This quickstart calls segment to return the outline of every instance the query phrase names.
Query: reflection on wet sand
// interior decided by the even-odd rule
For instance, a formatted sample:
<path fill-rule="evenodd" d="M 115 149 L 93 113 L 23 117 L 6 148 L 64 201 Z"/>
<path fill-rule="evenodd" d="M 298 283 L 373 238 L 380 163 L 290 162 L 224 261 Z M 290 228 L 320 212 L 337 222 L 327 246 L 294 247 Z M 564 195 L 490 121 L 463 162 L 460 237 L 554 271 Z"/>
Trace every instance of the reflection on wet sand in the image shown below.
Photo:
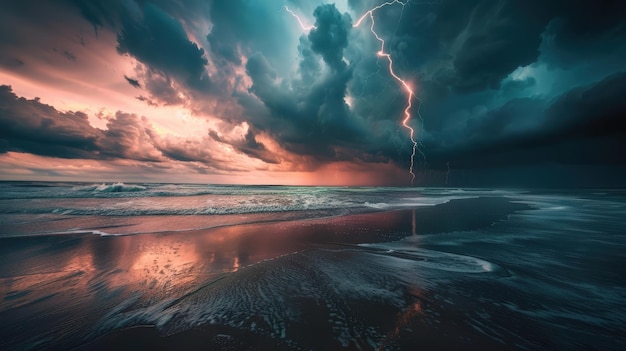
<path fill-rule="evenodd" d="M 28 330 L 20 330 L 25 340 L 38 336 L 44 342 L 74 333 L 85 332 L 83 325 L 94 322 L 111 308 L 129 299 L 140 305 L 169 298 L 174 299 L 196 288 L 204 282 L 253 264 L 318 245 L 334 242 L 354 242 L 387 238 L 391 228 L 407 234 L 406 212 L 391 212 L 374 216 L 367 215 L 302 222 L 283 222 L 234 226 L 194 231 L 122 236 L 100 236 L 83 234 L 4 239 L 1 250 L 0 297 L 3 302 L 0 308 L 0 329 L 7 333 L 16 332 L 16 325 L 28 325 Z M 38 315 L 46 315 L 53 324 L 35 322 Z M 340 230 L 355 227 L 364 229 L 360 236 L 353 230 Z"/>
<path fill-rule="evenodd" d="M 79 237 L 49 237 L 43 243 L 29 238 L 20 239 L 16 238 L 5 240 L 10 243 L 11 251 L 5 260 L 13 263 L 2 273 L 0 295 L 7 303 L 3 303 L 2 310 L 14 308 L 22 304 L 37 301 L 52 291 L 59 292 L 74 290 L 87 298 L 97 291 L 121 289 L 141 291 L 145 296 L 153 293 L 161 295 L 172 289 L 179 291 L 192 285 L 200 275 L 204 280 L 206 275 L 228 272 L 238 269 L 241 261 L 240 255 L 244 255 L 243 261 L 250 265 L 250 258 L 262 259 L 272 257 L 274 252 L 263 253 L 264 245 L 243 245 L 239 237 L 245 233 L 245 228 L 231 227 L 212 231 L 155 235 L 143 235 L 112 237 L 87 236 Z M 73 275 L 81 279 L 68 280 Z M 28 255 L 29 251 L 36 254 Z"/>
<path fill-rule="evenodd" d="M 78 346 L 103 333 L 94 329 L 104 316 L 116 313 L 124 317 L 124 313 L 161 303 L 173 303 L 223 277 L 231 277 L 218 285 L 226 291 L 231 287 L 223 286 L 228 280 L 233 285 L 239 284 L 236 272 L 264 261 L 268 261 L 294 253 L 323 249 L 319 252 L 337 251 L 336 260 L 344 265 L 351 264 L 348 251 L 361 250 L 344 244 L 394 241 L 412 234 L 419 234 L 420 223 L 427 223 L 430 230 L 436 230 L 436 223 L 444 223 L 434 216 L 430 220 L 425 209 L 414 211 L 397 211 L 302 221 L 242 225 L 210 229 L 123 236 L 104 236 L 79 234 L 1 239 L 0 254 L 0 348 L 5 349 L 29 348 L 41 343 L 66 347 Z M 301 267 L 305 281 L 298 280 L 296 284 L 313 284 L 310 288 L 315 290 L 317 279 L 333 279 L 338 287 L 355 278 L 367 284 L 368 274 L 352 274 L 368 268 L 368 260 L 350 269 L 334 269 L 335 264 L 329 265 L 330 274 L 322 276 Z M 404 319 L 411 319 L 418 310 L 409 308 L 397 321 L 400 331 Z M 259 281 L 275 273 L 279 282 L 282 276 L 265 268 L 259 267 Z M 295 267 L 300 267 L 303 255 L 293 257 Z M 253 291 L 246 291 L 252 302 L 259 298 Z M 393 281 L 391 274 L 383 277 L 381 281 Z M 262 290 L 273 291 L 273 284 L 268 284 Z M 157 222 L 167 221 L 165 217 L 154 217 Z M 364 292 L 355 288 L 351 295 Z M 381 267 L 370 267 L 374 272 Z M 312 258 L 314 264 L 320 263 Z"/>

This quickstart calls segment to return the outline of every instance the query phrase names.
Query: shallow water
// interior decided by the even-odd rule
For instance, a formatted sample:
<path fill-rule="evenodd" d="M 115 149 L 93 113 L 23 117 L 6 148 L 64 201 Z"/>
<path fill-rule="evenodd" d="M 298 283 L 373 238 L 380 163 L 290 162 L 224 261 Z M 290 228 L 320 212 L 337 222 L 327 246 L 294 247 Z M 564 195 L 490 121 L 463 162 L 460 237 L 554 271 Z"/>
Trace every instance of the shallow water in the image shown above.
<path fill-rule="evenodd" d="M 151 344 L 151 348 L 270 349 L 507 349 L 550 350 L 573 349 L 621 350 L 626 346 L 626 279 L 623 274 L 626 263 L 626 192 L 609 190 L 547 192 L 523 190 L 375 188 L 232 187 L 157 185 L 92 185 L 33 183 L 1 183 L 0 216 L 0 349 L 43 348 L 130 349 Z M 159 208 L 168 215 L 149 212 Z"/>

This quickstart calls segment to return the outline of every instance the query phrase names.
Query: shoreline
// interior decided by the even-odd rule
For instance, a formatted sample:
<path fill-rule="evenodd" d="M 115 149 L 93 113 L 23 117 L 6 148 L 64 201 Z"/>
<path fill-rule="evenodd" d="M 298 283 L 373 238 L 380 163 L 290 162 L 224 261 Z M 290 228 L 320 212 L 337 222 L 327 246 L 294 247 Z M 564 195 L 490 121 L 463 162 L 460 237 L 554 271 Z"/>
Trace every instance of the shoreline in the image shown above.
<path fill-rule="evenodd" d="M 0 338 L 11 345 L 24 347 L 48 338 L 47 347 L 70 347 L 82 349 L 108 349 L 111 343 L 122 349 L 131 338 L 158 345 L 163 342 L 162 329 L 146 330 L 133 328 L 155 319 L 171 318 L 169 310 L 184 307 L 191 316 L 206 307 L 193 308 L 215 301 L 208 296 L 221 296 L 222 301 L 231 301 L 233 290 L 252 291 L 259 289 L 272 291 L 241 302 L 250 308 L 266 302 L 268 311 L 280 308 L 275 298 L 304 294 L 292 303 L 314 316 L 314 321 L 292 324 L 286 315 L 286 326 L 266 325 L 258 331 L 251 330 L 249 326 L 241 330 L 232 324 L 241 317 L 228 315 L 237 312 L 220 304 L 208 309 L 221 311 L 215 326 L 205 320 L 201 332 L 192 331 L 195 327 L 176 329 L 167 338 L 172 346 L 190 337 L 201 344 L 242 342 L 251 344 L 280 346 L 280 330 L 287 328 L 288 333 L 320 349 L 325 342 L 340 346 L 332 331 L 323 332 L 320 340 L 309 340 L 301 327 L 323 325 L 335 307 L 315 308 L 319 296 L 335 296 L 333 285 L 326 279 L 358 270 L 372 271 L 359 279 L 374 277 L 382 284 L 395 269 L 396 260 L 420 267 L 420 257 L 404 259 L 387 255 L 374 254 L 361 247 L 338 247 L 336 243 L 352 245 L 391 242 L 413 235 L 443 233 L 449 230 L 475 230 L 505 219 L 511 214 L 532 207 L 501 197 L 482 197 L 470 199 L 460 199 L 437 205 L 405 210 L 381 211 L 323 218 L 235 225 L 216 228 L 165 233 L 116 236 L 103 236 L 79 234 L 1 239 L 2 272 L 0 279 L 6 304 L 0 311 Z M 363 303 L 374 303 L 377 319 L 388 320 L 401 311 L 401 301 L 414 301 L 400 280 L 389 302 L 377 302 L 379 297 L 365 297 L 340 308 L 353 310 Z M 54 325 L 42 324 L 34 317 L 41 314 L 50 315 Z M 152 311 L 162 301 L 177 301 L 162 311 Z M 207 340 L 207 333 L 214 336 L 228 332 L 234 339 L 223 337 Z M 307 269 L 316 265 L 320 271 L 329 270 L 328 277 Z M 272 267 L 284 267 L 286 276 L 277 274 Z M 308 288 L 290 290 L 293 284 L 306 284 Z M 351 295 L 369 291 L 349 290 Z M 15 329 L 20 324 L 29 330 Z M 327 290 L 318 291 L 318 285 Z"/>
<path fill-rule="evenodd" d="M 47 226 L 59 224 L 59 228 L 45 231 L 13 234 L 5 234 L 11 231 L 11 226 L 28 225 L 32 226 L 33 222 L 27 222 L 15 224 L 7 223 L 7 227 L 0 233 L 0 240 L 17 238 L 67 236 L 90 234 L 102 236 L 161 235 L 197 231 L 206 231 L 229 227 L 251 225 L 261 225 L 275 223 L 307 221 L 321 221 L 354 216 L 366 215 L 374 215 L 382 213 L 414 211 L 421 217 L 429 217 L 436 214 L 439 219 L 442 210 L 450 212 L 456 216 L 455 220 L 462 216 L 461 220 L 466 223 L 469 217 L 478 218 L 480 208 L 485 207 L 484 201 L 499 201 L 506 208 L 499 208 L 500 212 L 506 212 L 533 209 L 529 205 L 512 206 L 517 203 L 505 198 L 488 196 L 477 196 L 468 198 L 454 199 L 438 204 L 405 208 L 392 208 L 388 209 L 372 207 L 346 209 L 341 213 L 331 213 L 337 210 L 321 209 L 271 212 L 265 213 L 219 214 L 214 215 L 205 214 L 177 215 L 179 214 L 126 216 L 80 215 L 68 215 L 55 220 L 41 221 Z M 441 231 L 468 230 L 479 228 L 482 224 L 467 227 L 464 223 L 457 223 L 454 228 L 438 229 L 436 223 L 425 218 L 430 231 L 436 232 Z M 74 226 L 74 222 L 83 223 L 87 221 L 101 223 L 97 226 L 87 227 Z M 162 229 L 163 225 L 177 225 L 184 222 L 189 227 L 178 229 Z M 488 218 L 483 218 L 480 223 L 490 220 L 494 221 L 503 219 L 501 215 L 497 214 Z M 466 205 L 472 202 L 482 202 L 477 207 L 473 205 Z M 123 228 L 135 228 L 133 232 Z M 110 228 L 123 229 L 114 232 Z M 207 226 L 207 220 L 213 222 Z M 196 227 L 188 224 L 197 223 Z M 68 226 L 78 229 L 67 229 Z M 171 219 L 177 220 L 172 224 Z"/>

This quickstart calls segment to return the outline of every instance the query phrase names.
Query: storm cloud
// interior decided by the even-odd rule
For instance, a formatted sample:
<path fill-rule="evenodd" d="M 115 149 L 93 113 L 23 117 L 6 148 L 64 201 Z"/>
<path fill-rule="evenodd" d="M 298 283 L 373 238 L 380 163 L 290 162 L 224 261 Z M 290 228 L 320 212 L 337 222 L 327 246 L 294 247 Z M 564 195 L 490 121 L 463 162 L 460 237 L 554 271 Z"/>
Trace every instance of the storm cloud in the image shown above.
<path fill-rule="evenodd" d="M 106 129 L 100 129 L 92 126 L 87 115 L 81 112 L 62 112 L 49 105 L 41 103 L 38 98 L 31 100 L 17 97 L 10 86 L 2 85 L 0 89 L 0 154 L 12 151 L 61 158 L 78 159 L 111 160 L 115 159 L 162 163 L 170 160 L 186 162 L 201 162 L 216 170 L 225 170 L 233 168 L 223 158 L 212 156 L 212 150 L 217 144 L 208 136 L 199 140 L 188 140 L 180 138 L 166 138 L 159 136 L 147 118 L 119 111 L 113 115 L 98 117 L 106 120 Z M 276 162 L 275 158 L 266 150 L 263 144 L 256 141 L 251 131 L 243 140 L 233 143 L 239 151 L 254 153 L 255 157 L 271 162 Z M 225 145 L 232 143 L 224 140 L 217 140 Z"/>
<path fill-rule="evenodd" d="M 172 75 L 191 88 L 198 90 L 209 90 L 210 82 L 205 70 L 205 66 L 208 62 L 204 55 L 204 50 L 189 40 L 185 31 L 180 23 L 155 5 L 148 4 L 143 7 L 142 16 L 139 20 L 128 15 L 122 16 L 122 26 L 121 31 L 118 35 L 118 51 L 122 54 L 129 54 L 168 76 Z"/>
<path fill-rule="evenodd" d="M 81 112 L 59 112 L 53 107 L 42 103 L 37 99 L 29 100 L 17 97 L 10 86 L 2 85 L 0 89 L 0 137 L 3 141 L 3 152 L 12 151 L 28 152 L 41 155 L 71 158 L 92 157 L 98 148 L 98 140 L 100 136 L 97 130 L 90 125 L 87 115 Z"/>
<path fill-rule="evenodd" d="M 3 85 L 0 89 L 0 152 L 19 152 L 66 158 L 103 160 L 116 159 L 155 163 L 186 162 L 222 170 L 231 169 L 222 153 L 232 152 L 258 163 L 258 168 L 273 167 L 288 170 L 299 159 L 309 171 L 337 162 L 408 167 L 412 145 L 401 123 L 407 102 L 406 90 L 391 76 L 387 59 L 377 54 L 382 45 L 370 28 L 384 41 L 384 51 L 392 56 L 394 72 L 416 91 L 409 123 L 415 129 L 421 152 L 416 168 L 425 172 L 445 172 L 448 166 L 479 173 L 491 181 L 511 176 L 506 169 L 525 169 L 536 176 L 532 184 L 541 184 L 542 177 L 554 179 L 535 171 L 546 165 L 580 168 L 581 176 L 626 168 L 626 132 L 624 128 L 626 81 L 626 4 L 622 1 L 536 1 L 447 0 L 435 2 L 389 2 L 354 26 L 361 15 L 383 1 L 339 1 L 331 3 L 279 0 L 272 1 L 58 0 L 48 4 L 26 1 L 0 5 L 0 71 Z M 67 101 L 83 90 L 92 99 L 78 106 L 91 106 L 97 94 L 128 94 L 105 104 L 124 103 L 124 108 L 108 105 L 98 122 L 94 116 L 105 105 L 74 109 L 58 108 L 47 101 Z M 186 117 L 206 123 L 191 137 L 176 129 Z M 95 78 L 85 74 L 62 80 L 67 72 L 96 72 L 111 59 L 121 63 Z M 55 86 L 66 95 L 35 98 L 44 90 L 33 87 Z M 309 28 L 304 28 L 283 8 L 287 5 Z M 116 82 L 101 83 L 106 76 L 115 76 Z M 590 166 L 604 171 L 592 173 Z M 56 22 L 54 31 L 45 30 Z"/>

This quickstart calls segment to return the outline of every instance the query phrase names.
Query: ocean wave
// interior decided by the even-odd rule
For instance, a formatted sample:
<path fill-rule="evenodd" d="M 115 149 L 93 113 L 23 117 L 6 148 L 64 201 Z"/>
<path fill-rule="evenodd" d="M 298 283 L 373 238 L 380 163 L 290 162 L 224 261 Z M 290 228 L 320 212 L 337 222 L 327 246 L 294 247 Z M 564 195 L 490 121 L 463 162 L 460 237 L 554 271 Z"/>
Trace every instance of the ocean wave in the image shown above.
<path fill-rule="evenodd" d="M 133 184 L 126 184 L 122 182 L 109 183 L 111 184 L 103 183 L 99 184 L 81 185 L 76 185 L 71 187 L 66 193 L 71 194 L 71 192 L 121 192 L 125 192 L 142 191 L 147 189 L 147 187 L 139 185 Z"/>
<path fill-rule="evenodd" d="M 17 212 L 4 211 L 0 212 L 7 214 L 13 213 L 30 214 L 51 214 L 81 216 L 119 216 L 123 217 L 130 216 L 152 216 L 175 215 L 227 215 L 289 212 L 306 211 L 329 210 L 352 209 L 357 210 L 361 208 L 365 209 L 370 207 L 359 206 L 358 204 L 343 204 L 341 205 L 301 205 L 285 206 L 281 205 L 257 206 L 221 207 L 185 208 L 150 208 L 146 209 L 126 208 L 34 208 Z"/>
<path fill-rule="evenodd" d="M 385 209 L 390 207 L 391 206 L 387 203 L 371 203 L 366 201 L 364 204 L 365 206 L 377 209 Z"/>
<path fill-rule="evenodd" d="M 104 183 L 96 187 L 93 191 L 102 192 L 130 192 L 141 191 L 146 190 L 146 187 L 138 185 L 128 185 L 120 182 L 116 182 L 118 183 L 108 184 Z"/>
<path fill-rule="evenodd" d="M 188 201 L 179 200 L 161 201 L 156 198 L 129 198 L 122 201 L 108 198 L 106 202 L 90 199 L 78 199 L 74 201 L 67 199 L 50 202 L 46 200 L 24 206 L 10 206 L 0 207 L 0 214 L 22 214 L 39 215 L 46 214 L 76 216 L 136 216 L 171 215 L 224 215 L 291 212 L 304 211 L 318 211 L 322 210 L 333 211 L 342 214 L 406 208 L 411 207 L 434 206 L 451 201 L 447 198 L 435 199 L 412 199 L 408 202 L 406 198 L 398 202 L 382 202 L 354 201 L 342 200 L 330 197 L 252 197 L 246 201 L 240 198 L 214 200 L 207 196 Z"/>
<path fill-rule="evenodd" d="M 464 190 L 460 189 L 440 189 L 389 187 L 315 187 L 283 186 L 245 186 L 198 184 L 173 184 L 108 182 L 103 183 L 56 183 L 38 187 L 9 183 L 0 183 L 0 199 L 52 199 L 75 198 L 149 198 L 202 196 L 207 195 L 232 197 L 230 196 L 289 197 L 311 198 L 309 197 L 342 199 L 349 198 L 374 205 L 388 203 L 392 200 L 400 198 L 407 198 L 411 203 L 415 196 L 419 196 L 419 200 L 426 201 L 430 198 L 449 197 L 457 198 L 470 196 L 493 195 L 493 191 L 473 189 Z M 503 191 L 501 195 L 514 195 L 512 192 Z"/>

